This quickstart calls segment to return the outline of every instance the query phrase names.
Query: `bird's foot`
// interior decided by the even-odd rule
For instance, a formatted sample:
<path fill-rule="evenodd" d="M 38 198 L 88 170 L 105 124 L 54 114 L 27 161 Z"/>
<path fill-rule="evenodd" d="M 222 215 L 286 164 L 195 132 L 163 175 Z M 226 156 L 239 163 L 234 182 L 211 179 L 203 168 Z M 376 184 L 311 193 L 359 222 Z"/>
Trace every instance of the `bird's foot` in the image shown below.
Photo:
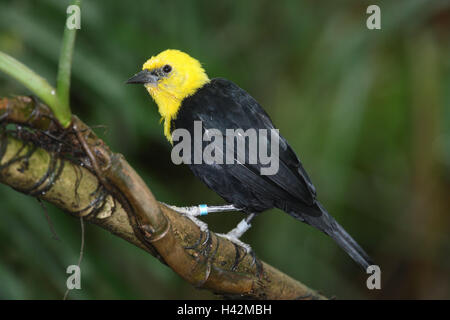
<path fill-rule="evenodd" d="M 236 245 L 244 249 L 246 254 L 250 255 L 252 259 L 251 266 L 256 265 L 256 273 L 259 278 L 263 275 L 263 267 L 261 263 L 257 258 L 255 253 L 249 244 L 244 243 L 236 236 L 238 227 L 233 229 L 233 230 L 226 234 L 217 234 L 217 236 L 227 239 Z M 236 247 L 236 261 L 230 269 L 235 270 L 241 261 L 244 259 L 245 255 L 238 257 L 240 256 L 238 247 Z"/>
<path fill-rule="evenodd" d="M 247 219 L 249 218 L 244 218 L 246 219 L 241 220 L 237 226 L 226 234 L 229 235 L 227 236 L 238 239 L 251 227 L 250 220 Z"/>
<path fill-rule="evenodd" d="M 239 211 L 241 210 L 233 205 L 211 206 L 205 205 L 207 204 L 202 204 L 195 206 L 180 207 L 169 205 L 165 203 L 160 202 L 169 208 L 187 217 L 193 221 L 201 230 L 205 232 L 208 231 L 208 227 L 206 223 L 203 222 L 195 217 L 200 216 L 206 215 L 209 213 L 216 212 Z"/>
<path fill-rule="evenodd" d="M 180 207 L 174 206 L 161 202 L 163 204 L 167 207 L 177 212 L 186 216 L 191 216 L 193 217 L 201 215 L 201 211 L 200 206 Z"/>
<path fill-rule="evenodd" d="M 169 205 L 165 203 L 161 203 L 173 210 L 182 214 L 193 216 L 199 216 L 206 215 L 209 213 L 218 212 L 222 212 L 239 211 L 242 209 L 237 208 L 233 205 L 210 206 L 206 205 L 207 204 L 202 204 L 195 206 L 180 207 Z"/>
<path fill-rule="evenodd" d="M 257 214 L 252 213 L 242 220 L 240 222 L 236 227 L 226 234 L 216 234 L 219 236 L 227 239 L 244 249 L 246 253 L 252 256 L 252 265 L 258 262 L 255 254 L 250 245 L 243 242 L 239 239 L 251 226 L 250 222 Z"/>
<path fill-rule="evenodd" d="M 188 215 L 189 214 L 184 214 L 184 216 L 186 216 L 188 218 L 198 226 L 202 232 L 209 232 L 209 231 L 207 223 L 204 222 L 198 219 L 194 216 Z"/>
<path fill-rule="evenodd" d="M 241 247 L 245 250 L 247 254 L 252 254 L 253 251 L 250 245 L 243 242 L 238 238 L 232 234 L 229 234 L 232 232 L 230 232 L 226 234 L 215 234 L 218 236 L 222 238 L 224 238 Z"/>
<path fill-rule="evenodd" d="M 188 218 L 192 221 L 199 227 L 201 231 L 206 232 L 208 231 L 208 225 L 204 222 L 196 218 L 197 216 L 202 215 L 201 210 L 202 212 L 201 205 L 197 206 L 187 207 L 178 207 L 166 204 L 167 203 L 161 203 L 163 204 L 167 207 L 179 213 Z"/>
<path fill-rule="evenodd" d="M 239 239 L 251 226 L 251 224 L 247 220 L 249 219 L 243 219 L 237 226 L 226 234 L 218 234 L 219 237 L 225 238 L 238 245 L 242 247 L 246 250 L 247 254 L 250 254 L 252 251 L 251 246 L 243 242 Z"/>

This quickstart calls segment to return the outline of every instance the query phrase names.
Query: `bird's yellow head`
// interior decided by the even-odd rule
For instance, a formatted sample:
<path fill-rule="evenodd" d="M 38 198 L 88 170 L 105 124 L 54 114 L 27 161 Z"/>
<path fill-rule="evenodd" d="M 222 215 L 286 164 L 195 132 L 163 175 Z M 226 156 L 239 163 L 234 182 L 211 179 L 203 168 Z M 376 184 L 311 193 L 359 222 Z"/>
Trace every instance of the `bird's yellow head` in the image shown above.
<path fill-rule="evenodd" d="M 164 132 L 167 138 L 171 141 L 170 128 L 171 120 L 175 118 L 183 100 L 187 97 L 193 94 L 200 88 L 209 81 L 207 74 L 198 61 L 187 54 L 178 50 L 169 49 L 162 52 L 157 55 L 152 57 L 144 63 L 142 70 L 127 81 L 127 83 L 134 83 L 143 84 L 154 100 L 157 103 L 160 114 L 165 121 Z"/>

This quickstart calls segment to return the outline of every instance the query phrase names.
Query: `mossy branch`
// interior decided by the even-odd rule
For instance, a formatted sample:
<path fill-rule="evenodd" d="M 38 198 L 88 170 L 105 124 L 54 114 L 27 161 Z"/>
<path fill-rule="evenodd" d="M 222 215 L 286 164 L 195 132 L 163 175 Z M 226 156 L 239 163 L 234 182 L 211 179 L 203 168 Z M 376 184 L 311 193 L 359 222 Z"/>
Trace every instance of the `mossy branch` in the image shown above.
<path fill-rule="evenodd" d="M 159 203 L 154 197 L 143 181 L 120 154 L 113 153 L 87 126 L 76 117 L 72 119 L 73 126 L 64 130 L 55 126 L 48 108 L 42 104 L 35 104 L 33 100 L 27 97 L 17 97 L 12 99 L 0 98 L 0 120 L 3 124 L 12 123 L 31 128 L 29 133 L 19 132 L 13 135 L 3 132 L 0 141 L 0 182 L 26 194 L 43 199 L 54 204 L 75 217 L 83 216 L 85 220 L 95 224 L 147 251 L 166 264 L 187 281 L 197 287 L 207 289 L 224 296 L 258 299 L 325 299 L 321 295 L 269 265 L 246 254 L 244 250 L 225 239 L 217 236 L 212 232 L 204 233 L 190 220 Z M 82 167 L 81 163 L 89 163 L 87 155 L 82 152 L 82 144 L 79 139 L 80 132 L 96 158 L 101 176 L 97 175 L 90 164 Z M 54 137 L 58 133 L 60 138 L 43 142 L 43 137 Z"/>

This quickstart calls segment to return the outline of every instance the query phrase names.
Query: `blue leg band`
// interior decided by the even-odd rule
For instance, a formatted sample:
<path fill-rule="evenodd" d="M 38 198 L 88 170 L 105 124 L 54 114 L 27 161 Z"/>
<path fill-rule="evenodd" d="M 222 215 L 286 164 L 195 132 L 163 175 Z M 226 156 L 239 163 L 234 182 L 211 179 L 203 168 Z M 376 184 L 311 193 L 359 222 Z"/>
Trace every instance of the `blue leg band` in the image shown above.
<path fill-rule="evenodd" d="M 200 210 L 200 215 L 207 215 L 208 213 L 208 209 L 206 204 L 202 204 L 198 206 Z"/>

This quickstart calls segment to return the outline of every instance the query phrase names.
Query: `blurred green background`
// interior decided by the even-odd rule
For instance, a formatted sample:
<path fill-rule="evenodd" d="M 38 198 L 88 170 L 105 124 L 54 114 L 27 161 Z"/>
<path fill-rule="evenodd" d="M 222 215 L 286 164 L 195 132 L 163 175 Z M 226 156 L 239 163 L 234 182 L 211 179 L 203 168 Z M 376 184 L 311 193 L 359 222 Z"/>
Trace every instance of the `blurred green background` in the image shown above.
<path fill-rule="evenodd" d="M 298 154 L 316 186 L 319 199 L 356 240 L 369 252 L 382 269 L 382 290 L 369 291 L 365 284 L 367 277 L 331 239 L 275 209 L 258 217 L 243 240 L 251 245 L 262 259 L 297 279 L 329 296 L 340 298 L 441 298 L 450 299 L 450 33 L 450 2 L 418 0 L 388 1 L 267 1 L 83 1 L 81 27 L 77 35 L 73 66 L 72 111 L 90 125 L 106 125 L 107 129 L 95 130 L 115 151 L 122 153 L 144 178 L 158 199 L 175 205 L 220 204 L 222 200 L 193 177 L 188 167 L 172 165 L 170 158 L 170 145 L 164 138 L 156 107 L 142 86 L 125 86 L 124 81 L 139 70 L 146 59 L 168 48 L 181 49 L 202 62 L 210 77 L 224 77 L 232 80 L 252 94 L 264 107 Z M 36 200 L 0 184 L 0 299 L 61 299 L 65 290 L 66 266 L 77 263 L 80 244 L 80 222 L 48 204 L 50 215 L 61 241 L 53 240 L 42 209 Z M 82 290 L 71 292 L 69 297 L 75 299 L 187 299 L 216 298 L 211 292 L 195 289 L 148 254 L 94 226 L 87 224 L 85 253 L 82 265 Z M 54 84 L 68 1 L 56 0 L 0 0 L 0 49 L 20 60 Z M 214 231 L 227 232 L 243 217 L 240 213 L 211 214 L 204 219 Z M 4 74 L 0 74 L 0 96 L 30 94 L 27 90 Z M 366 29 L 366 8 L 370 3 L 381 6 L 382 30 Z"/>

